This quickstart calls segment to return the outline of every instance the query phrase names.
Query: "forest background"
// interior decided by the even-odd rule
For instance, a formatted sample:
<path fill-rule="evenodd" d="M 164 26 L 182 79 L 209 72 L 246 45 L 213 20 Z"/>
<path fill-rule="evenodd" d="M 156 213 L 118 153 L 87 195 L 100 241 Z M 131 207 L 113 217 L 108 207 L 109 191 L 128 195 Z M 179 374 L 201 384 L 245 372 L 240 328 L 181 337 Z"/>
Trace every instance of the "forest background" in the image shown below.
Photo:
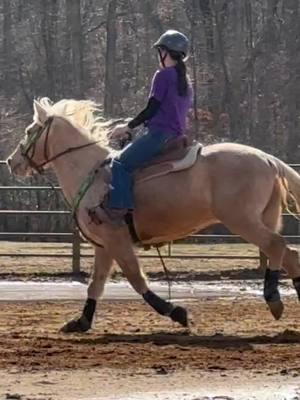
<path fill-rule="evenodd" d="M 195 89 L 195 102 L 189 118 L 189 132 L 204 143 L 223 141 L 233 141 L 252 145 L 269 152 L 291 163 L 299 162 L 300 83 L 300 0 L 71 0 L 0 0 L 0 159 L 5 159 L 18 141 L 32 118 L 32 101 L 34 97 L 48 96 L 55 101 L 63 98 L 92 99 L 102 104 L 104 118 L 120 118 L 133 116 L 145 106 L 151 78 L 157 67 L 157 57 L 151 46 L 161 33 L 171 28 L 184 32 L 191 40 L 191 55 L 188 63 L 189 73 Z M 1 191 L 0 208 L 24 208 L 55 209 L 63 207 L 59 193 L 21 191 Z M 1 216 L 0 227 L 5 230 L 66 230 L 67 218 L 55 217 L 48 218 L 8 217 Z M 2 185 L 15 184 L 4 166 L 0 166 L 0 181 Z M 28 183 L 37 184 L 43 181 L 35 178 Z"/>

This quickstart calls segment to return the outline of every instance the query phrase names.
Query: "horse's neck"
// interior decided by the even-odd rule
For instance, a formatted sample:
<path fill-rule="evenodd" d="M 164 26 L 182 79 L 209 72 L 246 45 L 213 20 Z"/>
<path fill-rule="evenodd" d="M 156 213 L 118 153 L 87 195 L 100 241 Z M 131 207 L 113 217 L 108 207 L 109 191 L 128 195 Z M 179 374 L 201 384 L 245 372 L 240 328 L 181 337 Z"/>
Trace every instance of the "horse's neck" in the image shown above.
<path fill-rule="evenodd" d="M 57 177 L 63 192 L 68 201 L 72 201 L 76 195 L 81 185 L 87 177 L 89 173 L 95 166 L 106 158 L 109 151 L 101 147 L 97 144 L 83 148 L 73 151 L 58 158 L 52 162 L 52 166 Z M 53 157 L 60 152 L 72 147 L 77 147 L 93 142 L 74 128 L 70 126 L 69 129 L 63 129 L 63 132 L 53 132 L 52 138 L 59 138 L 59 140 L 51 140 L 51 142 L 49 158 Z"/>

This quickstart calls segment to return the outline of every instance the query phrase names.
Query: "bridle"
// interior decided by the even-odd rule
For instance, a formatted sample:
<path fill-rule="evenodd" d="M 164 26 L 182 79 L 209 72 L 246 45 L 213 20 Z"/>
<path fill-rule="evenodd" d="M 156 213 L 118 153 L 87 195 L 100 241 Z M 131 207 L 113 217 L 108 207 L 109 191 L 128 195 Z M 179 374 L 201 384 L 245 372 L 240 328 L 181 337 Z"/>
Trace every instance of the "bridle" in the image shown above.
<path fill-rule="evenodd" d="M 27 140 L 20 143 L 20 148 L 21 154 L 27 161 L 30 167 L 40 174 L 44 174 L 44 167 L 48 164 L 64 155 L 99 143 L 101 140 L 94 141 L 86 144 L 74 147 L 70 147 L 49 158 L 49 152 L 48 148 L 49 140 L 49 134 L 53 120 L 53 117 L 49 117 L 43 126 L 40 126 L 38 130 L 30 135 Z M 99 170 L 110 162 L 109 157 L 102 162 L 98 168 L 92 170 L 81 186 L 75 198 L 71 203 L 65 198 L 66 203 L 71 209 L 73 218 L 81 233 L 88 241 L 99 247 L 103 247 L 103 245 L 94 241 L 94 240 L 88 237 L 82 230 L 77 219 L 77 210 L 82 199 L 91 185 L 92 185 Z M 38 164 L 33 160 L 37 142 L 44 132 L 46 133 L 43 152 L 45 161 L 40 164 Z M 50 186 L 54 189 L 53 183 L 49 182 Z"/>
<path fill-rule="evenodd" d="M 49 117 L 44 125 L 40 126 L 37 131 L 29 135 L 27 140 L 22 141 L 20 144 L 20 148 L 21 154 L 27 161 L 30 167 L 40 174 L 42 174 L 44 171 L 43 167 L 49 162 L 47 155 L 48 155 L 48 144 L 47 146 L 48 141 L 49 133 L 53 119 L 53 117 Z M 46 137 L 44 147 L 44 155 L 46 161 L 38 165 L 33 159 L 35 154 L 36 146 L 38 140 L 42 135 L 46 131 Z"/>
<path fill-rule="evenodd" d="M 49 158 L 49 134 L 52 123 L 54 117 L 49 117 L 46 121 L 36 132 L 31 134 L 28 138 L 28 140 L 20 143 L 20 148 L 21 154 L 27 161 L 30 167 L 40 174 L 44 174 L 44 167 L 48 164 L 64 155 L 68 154 L 75 151 L 94 145 L 100 142 L 100 140 L 95 141 L 78 146 L 70 147 L 64 150 Z M 44 160 L 41 164 L 37 164 L 33 159 L 35 154 L 36 146 L 38 140 L 45 131 L 47 136 L 45 137 L 43 153 L 44 155 Z"/>

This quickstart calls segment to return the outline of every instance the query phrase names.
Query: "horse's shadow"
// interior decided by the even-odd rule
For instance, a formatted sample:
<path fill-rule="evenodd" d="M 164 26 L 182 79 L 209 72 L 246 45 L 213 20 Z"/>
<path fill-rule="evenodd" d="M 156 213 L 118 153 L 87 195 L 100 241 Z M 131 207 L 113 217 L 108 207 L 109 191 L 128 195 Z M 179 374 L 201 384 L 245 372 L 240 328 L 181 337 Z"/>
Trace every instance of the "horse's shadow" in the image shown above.
<path fill-rule="evenodd" d="M 218 349 L 231 348 L 242 350 L 252 350 L 254 345 L 287 344 L 300 344 L 300 332 L 287 330 L 274 336 L 268 335 L 243 336 L 233 335 L 217 334 L 210 336 L 194 334 L 188 331 L 177 333 L 160 332 L 149 334 L 139 333 L 125 334 L 109 334 L 107 333 L 97 337 L 88 335 L 79 338 L 71 337 L 66 340 L 83 344 L 95 345 L 100 344 L 152 344 L 158 346 L 163 346 L 176 345 L 187 349 L 195 347 L 201 347 Z"/>

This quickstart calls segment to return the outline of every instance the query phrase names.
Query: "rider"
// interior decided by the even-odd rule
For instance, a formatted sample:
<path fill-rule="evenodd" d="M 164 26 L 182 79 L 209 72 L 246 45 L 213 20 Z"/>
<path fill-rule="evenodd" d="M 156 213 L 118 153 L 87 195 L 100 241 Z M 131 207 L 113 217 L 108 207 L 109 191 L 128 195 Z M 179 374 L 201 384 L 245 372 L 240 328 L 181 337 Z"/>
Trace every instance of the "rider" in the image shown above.
<path fill-rule="evenodd" d="M 105 222 L 117 224 L 124 224 L 124 216 L 130 211 L 134 209 L 133 188 L 133 172 L 148 163 L 161 153 L 167 141 L 184 134 L 186 127 L 186 117 L 192 102 L 192 88 L 186 73 L 185 61 L 188 54 L 189 40 L 184 34 L 174 30 L 167 30 L 152 47 L 157 48 L 160 65 L 160 69 L 154 75 L 148 101 L 146 108 L 127 124 L 121 124 L 116 126 L 111 134 L 112 138 L 122 138 L 130 136 L 133 129 L 144 123 L 147 129 L 143 135 L 135 140 L 125 148 L 112 162 L 111 168 L 112 174 L 111 190 L 108 194 L 103 203 L 91 210 L 91 216 L 96 217 L 99 223 Z"/>

